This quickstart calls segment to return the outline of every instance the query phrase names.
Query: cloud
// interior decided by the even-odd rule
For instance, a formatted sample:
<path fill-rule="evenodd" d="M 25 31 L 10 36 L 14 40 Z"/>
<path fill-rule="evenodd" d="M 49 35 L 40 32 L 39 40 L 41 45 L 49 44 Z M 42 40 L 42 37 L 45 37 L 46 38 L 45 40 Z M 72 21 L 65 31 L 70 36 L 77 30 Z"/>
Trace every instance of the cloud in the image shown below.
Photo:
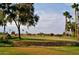
<path fill-rule="evenodd" d="M 38 13 L 39 17 L 40 15 L 40 19 L 38 23 L 35 28 L 31 27 L 29 30 L 31 32 L 35 33 L 37 31 L 38 32 L 51 33 L 55 33 L 55 34 L 59 33 L 63 33 L 65 24 L 65 21 L 63 16 L 62 13 L 50 11 L 39 10 L 35 12 Z M 34 30 L 35 29 L 35 32 Z"/>

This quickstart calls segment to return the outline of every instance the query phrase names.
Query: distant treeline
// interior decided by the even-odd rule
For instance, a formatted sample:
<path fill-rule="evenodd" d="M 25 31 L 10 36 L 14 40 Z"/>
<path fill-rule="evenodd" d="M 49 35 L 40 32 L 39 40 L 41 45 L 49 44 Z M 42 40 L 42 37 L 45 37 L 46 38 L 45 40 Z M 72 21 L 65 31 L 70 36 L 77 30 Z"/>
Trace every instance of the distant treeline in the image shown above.
<path fill-rule="evenodd" d="M 25 34 L 20 34 L 23 35 L 29 35 L 27 36 L 35 35 L 46 36 L 65 36 L 65 33 L 60 34 L 48 33 L 50 34 L 42 33 L 33 34 L 31 33 L 27 33 Z M 16 35 L 14 36 L 19 35 L 13 31 L 12 33 L 11 31 L 11 35 Z M 66 36 L 72 36 L 70 34 L 66 34 Z M 3 34 L 3 32 L 0 32 L 0 34 Z M 9 34 L 9 33 L 8 32 L 8 34 Z"/>

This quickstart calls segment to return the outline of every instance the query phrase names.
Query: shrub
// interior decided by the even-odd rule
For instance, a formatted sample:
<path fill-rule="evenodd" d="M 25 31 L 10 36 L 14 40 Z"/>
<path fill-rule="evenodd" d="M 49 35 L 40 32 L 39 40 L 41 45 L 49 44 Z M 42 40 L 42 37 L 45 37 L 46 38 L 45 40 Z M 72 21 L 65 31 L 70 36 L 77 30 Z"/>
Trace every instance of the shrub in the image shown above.
<path fill-rule="evenodd" d="M 10 33 L 13 35 L 17 34 L 13 31 Z"/>
<path fill-rule="evenodd" d="M 5 35 L 0 38 L 0 42 L 3 43 L 10 43 L 9 40 L 11 37 L 11 35 L 7 33 Z"/>
<path fill-rule="evenodd" d="M 4 33 L 0 32 L 0 36 L 1 35 Z"/>

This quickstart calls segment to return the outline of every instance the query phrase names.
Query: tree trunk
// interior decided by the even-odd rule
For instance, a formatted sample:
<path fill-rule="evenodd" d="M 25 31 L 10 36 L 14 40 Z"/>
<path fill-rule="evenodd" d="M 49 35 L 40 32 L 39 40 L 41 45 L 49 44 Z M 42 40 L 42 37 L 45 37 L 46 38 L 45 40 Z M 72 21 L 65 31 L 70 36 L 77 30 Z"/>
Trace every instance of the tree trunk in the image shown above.
<path fill-rule="evenodd" d="M 75 37 L 77 37 L 77 25 L 76 14 L 76 9 L 75 11 Z"/>
<path fill-rule="evenodd" d="M 6 25 L 4 25 L 4 35 L 5 33 Z"/>
<path fill-rule="evenodd" d="M 2 37 L 3 41 L 6 41 L 7 35 L 4 33 L 6 33 L 5 29 L 6 31 L 6 25 L 4 23 L 3 27 L 4 27 L 3 35 L 3 39 Z"/>
<path fill-rule="evenodd" d="M 78 21 L 78 16 L 76 14 L 76 9 L 75 12 L 75 38 L 78 39 L 79 39 L 79 32 Z"/>
<path fill-rule="evenodd" d="M 77 38 L 79 41 L 79 27 L 77 27 Z"/>
<path fill-rule="evenodd" d="M 21 39 L 20 30 L 20 25 L 18 28 L 18 33 L 19 39 Z"/>
<path fill-rule="evenodd" d="M 79 41 L 79 16 L 77 14 L 76 16 L 76 29 L 75 27 L 76 33 L 76 37 Z"/>
<path fill-rule="evenodd" d="M 66 21 L 65 28 L 65 35 L 66 37 L 67 27 L 67 17 L 65 17 Z"/>

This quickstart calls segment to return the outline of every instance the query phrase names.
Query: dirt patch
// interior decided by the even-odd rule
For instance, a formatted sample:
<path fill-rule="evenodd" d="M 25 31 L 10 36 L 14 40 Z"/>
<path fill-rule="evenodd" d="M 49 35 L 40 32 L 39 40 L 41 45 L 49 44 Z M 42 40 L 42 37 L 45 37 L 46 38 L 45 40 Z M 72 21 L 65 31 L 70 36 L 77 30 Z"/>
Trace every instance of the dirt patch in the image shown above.
<path fill-rule="evenodd" d="M 13 41 L 13 46 L 18 47 L 19 47 L 23 46 L 21 47 L 26 46 L 74 46 L 79 45 L 79 42 L 75 42 L 65 41 L 61 41 L 49 42 L 33 42 L 21 41 Z"/>

